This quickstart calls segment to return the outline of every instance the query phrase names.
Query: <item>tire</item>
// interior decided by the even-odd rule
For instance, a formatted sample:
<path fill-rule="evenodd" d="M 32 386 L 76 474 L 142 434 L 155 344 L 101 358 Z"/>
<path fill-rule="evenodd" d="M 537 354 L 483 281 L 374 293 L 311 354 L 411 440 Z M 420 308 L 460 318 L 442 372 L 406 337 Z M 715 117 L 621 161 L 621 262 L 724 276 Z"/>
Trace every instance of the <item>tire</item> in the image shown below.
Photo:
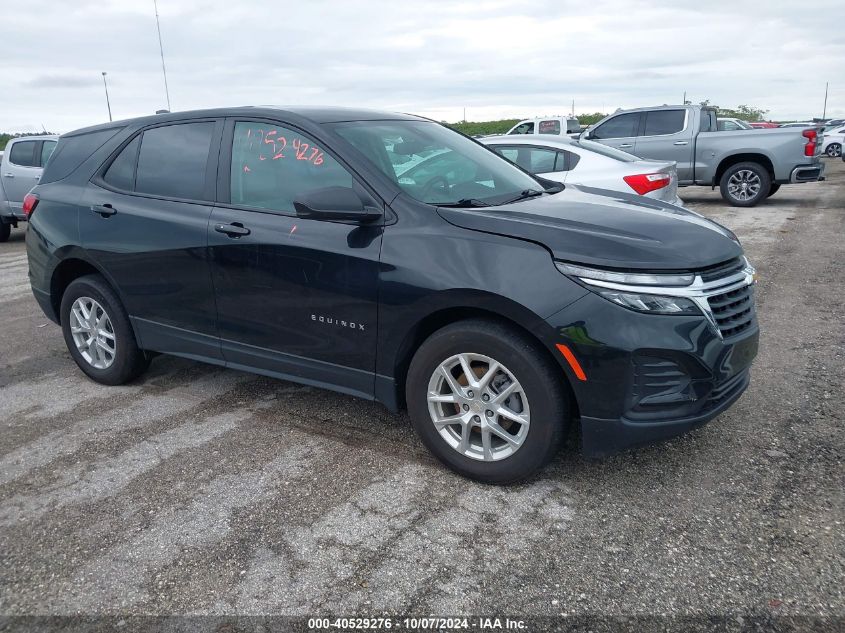
<path fill-rule="evenodd" d="M 767 197 L 770 197 L 774 195 L 780 189 L 781 185 L 776 183 L 772 183 L 769 189 L 769 191 Z"/>
<path fill-rule="evenodd" d="M 748 162 L 741 162 L 729 167 L 722 176 L 720 182 L 720 189 L 723 199 L 733 206 L 742 207 L 752 207 L 764 200 L 768 196 L 771 185 L 771 178 L 767 170 L 760 163 Z M 746 187 L 741 187 L 744 182 Z"/>
<path fill-rule="evenodd" d="M 568 397 L 561 380 L 562 372 L 536 342 L 521 333 L 493 320 L 475 319 L 454 323 L 432 334 L 417 350 L 410 365 L 406 383 L 406 398 L 412 425 L 423 442 L 440 461 L 459 474 L 485 483 L 508 484 L 528 478 L 548 462 L 559 449 L 569 423 Z M 476 383 L 482 383 L 492 376 L 487 387 L 475 388 L 471 397 L 467 394 L 473 386 L 468 383 L 460 361 L 461 355 L 468 361 Z M 451 396 L 456 393 L 441 370 L 442 365 L 448 367 L 454 383 L 462 391 L 458 399 Z M 434 417 L 450 419 L 457 415 L 469 424 L 459 422 L 436 425 Z M 502 403 L 493 404 L 495 398 L 511 385 L 515 387 Z M 528 419 L 527 425 L 500 414 L 502 410 Z M 442 399 L 452 398 L 455 402 L 429 402 L 429 394 L 439 394 Z M 489 360 L 500 364 L 498 372 L 490 372 Z M 464 429 L 471 429 L 466 437 L 469 441 L 462 444 Z M 503 438 L 498 431 L 505 431 L 511 439 Z M 495 433 L 489 425 L 491 421 L 497 425 Z"/>
<path fill-rule="evenodd" d="M 147 369 L 149 362 L 143 351 L 139 349 L 126 312 L 115 292 L 100 275 L 86 275 L 71 282 L 64 293 L 60 308 L 60 318 L 65 342 L 75 362 L 83 372 L 96 382 L 108 385 L 120 385 L 131 381 Z M 88 329 L 93 322 L 79 317 L 85 313 L 85 309 L 100 320 L 96 330 L 104 334 L 97 334 L 97 339 L 92 346 L 80 349 L 74 337 L 76 331 L 81 339 L 90 339 Z M 78 313 L 72 315 L 72 308 Z M 83 327 L 78 327 L 81 322 Z"/>
<path fill-rule="evenodd" d="M 828 156 L 833 158 L 837 157 L 842 156 L 842 145 L 838 143 L 832 143 L 826 147 L 825 152 Z"/>
<path fill-rule="evenodd" d="M 9 239 L 11 231 L 11 225 L 0 221 L 0 243 L 4 243 Z"/>

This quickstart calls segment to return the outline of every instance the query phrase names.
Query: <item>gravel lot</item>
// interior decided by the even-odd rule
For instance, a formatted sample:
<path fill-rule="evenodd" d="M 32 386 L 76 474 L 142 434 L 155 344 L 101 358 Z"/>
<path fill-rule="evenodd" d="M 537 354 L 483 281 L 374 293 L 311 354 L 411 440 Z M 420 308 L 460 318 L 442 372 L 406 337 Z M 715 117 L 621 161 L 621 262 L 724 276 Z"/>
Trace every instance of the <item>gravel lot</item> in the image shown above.
<path fill-rule="evenodd" d="M 324 391 L 166 357 L 156 358 L 149 373 L 130 386 L 108 389 L 86 379 L 67 354 L 60 330 L 43 316 L 29 292 L 23 230 L 0 247 L 0 609 L 3 615 L 94 614 L 364 614 L 657 615 L 750 617 L 785 623 L 804 616 L 824 617 L 813 626 L 838 631 L 845 621 L 845 509 L 842 424 L 845 414 L 845 163 L 827 160 L 827 182 L 785 187 L 765 204 L 749 211 L 726 207 L 716 193 L 702 188 L 681 190 L 689 206 L 729 226 L 740 236 L 762 277 L 757 301 L 763 337 L 750 389 L 732 409 L 703 428 L 673 441 L 600 461 L 583 460 L 570 442 L 554 463 L 529 484 L 504 489 L 478 485 L 451 474 L 433 460 L 414 436 L 406 417 L 392 415 L 380 406 Z"/>

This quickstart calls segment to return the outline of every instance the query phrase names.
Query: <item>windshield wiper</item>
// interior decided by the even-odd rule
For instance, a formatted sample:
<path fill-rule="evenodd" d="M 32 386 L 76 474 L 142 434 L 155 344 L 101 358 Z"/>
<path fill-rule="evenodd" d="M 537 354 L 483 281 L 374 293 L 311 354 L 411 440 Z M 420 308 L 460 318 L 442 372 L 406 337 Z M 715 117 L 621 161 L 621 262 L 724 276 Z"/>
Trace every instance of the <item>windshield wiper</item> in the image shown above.
<path fill-rule="evenodd" d="M 539 190 L 526 189 L 521 192 L 516 196 L 501 203 L 499 203 L 503 205 L 513 203 L 521 200 L 538 196 L 542 195 L 545 191 Z"/>
<path fill-rule="evenodd" d="M 443 207 L 457 208 L 480 207 L 486 207 L 491 205 L 477 198 L 464 198 L 452 203 L 437 204 L 436 206 Z"/>

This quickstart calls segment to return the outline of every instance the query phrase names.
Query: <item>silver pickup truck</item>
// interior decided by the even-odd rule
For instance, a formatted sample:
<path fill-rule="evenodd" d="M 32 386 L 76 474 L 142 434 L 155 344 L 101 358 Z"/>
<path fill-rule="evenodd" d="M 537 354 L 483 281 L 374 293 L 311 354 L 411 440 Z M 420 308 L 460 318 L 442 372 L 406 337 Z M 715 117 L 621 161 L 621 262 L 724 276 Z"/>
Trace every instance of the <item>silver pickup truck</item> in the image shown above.
<path fill-rule="evenodd" d="M 719 131 L 715 108 L 688 105 L 684 106 L 666 106 L 619 111 L 603 119 L 580 137 L 615 147 L 645 159 L 676 161 L 679 186 L 719 186 L 723 197 L 730 205 L 745 207 L 754 206 L 776 192 L 781 184 L 810 182 L 824 179 L 824 167 L 819 157 L 820 134 L 816 128 L 784 128 Z"/>
<path fill-rule="evenodd" d="M 0 242 L 5 242 L 9 238 L 11 226 L 17 226 L 18 222 L 25 221 L 26 216 L 23 210 L 23 201 L 25 196 L 38 182 L 48 159 L 57 145 L 58 135 L 40 135 L 13 138 L 7 144 L 0 160 Z"/>

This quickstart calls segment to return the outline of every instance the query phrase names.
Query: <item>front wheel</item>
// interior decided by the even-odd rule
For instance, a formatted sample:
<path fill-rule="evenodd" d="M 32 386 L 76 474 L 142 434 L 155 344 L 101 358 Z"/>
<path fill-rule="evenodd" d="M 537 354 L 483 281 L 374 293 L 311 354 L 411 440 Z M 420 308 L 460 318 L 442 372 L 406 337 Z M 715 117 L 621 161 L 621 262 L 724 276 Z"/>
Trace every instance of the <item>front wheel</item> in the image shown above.
<path fill-rule="evenodd" d="M 770 186 L 770 188 L 767 197 L 771 197 L 772 196 L 778 191 L 781 186 L 780 184 L 775 183 Z"/>
<path fill-rule="evenodd" d="M 758 163 L 750 162 L 743 162 L 731 166 L 725 171 L 720 180 L 720 191 L 723 199 L 733 206 L 744 207 L 753 207 L 768 196 L 771 185 L 771 177 L 766 169 Z"/>
<path fill-rule="evenodd" d="M 560 381 L 562 373 L 535 342 L 523 334 L 496 322 L 478 319 L 459 322 L 445 327 L 428 338 L 416 352 L 409 369 L 406 386 L 406 395 L 411 421 L 420 438 L 438 459 L 460 474 L 486 483 L 507 484 L 527 478 L 549 461 L 559 448 L 569 420 L 567 395 Z"/>
<path fill-rule="evenodd" d="M 0 243 L 6 242 L 9 239 L 11 231 L 11 225 L 0 221 Z"/>
<path fill-rule="evenodd" d="M 838 143 L 831 143 L 826 149 L 826 154 L 830 157 L 840 157 L 842 154 L 842 145 Z"/>
<path fill-rule="evenodd" d="M 75 362 L 84 373 L 97 382 L 109 385 L 119 385 L 130 381 L 142 373 L 147 367 L 150 361 L 138 347 L 128 317 L 117 295 L 100 275 L 87 275 L 74 280 L 67 288 L 62 298 L 60 310 L 61 322 L 65 342 Z"/>

